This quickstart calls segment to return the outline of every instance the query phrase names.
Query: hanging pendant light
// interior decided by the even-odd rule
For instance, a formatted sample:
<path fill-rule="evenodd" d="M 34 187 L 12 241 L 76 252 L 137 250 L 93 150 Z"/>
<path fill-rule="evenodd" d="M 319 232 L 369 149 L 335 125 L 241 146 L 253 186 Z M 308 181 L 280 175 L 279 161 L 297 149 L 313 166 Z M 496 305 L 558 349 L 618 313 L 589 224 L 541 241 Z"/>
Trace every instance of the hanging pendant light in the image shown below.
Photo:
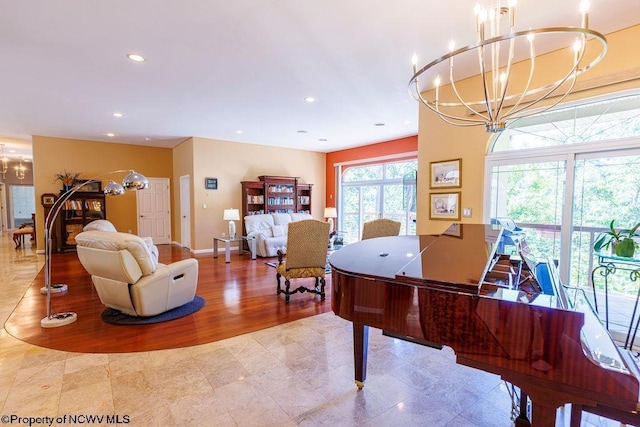
<path fill-rule="evenodd" d="M 25 176 L 25 172 L 26 168 L 25 167 L 22 163 L 22 158 L 20 158 L 19 161 L 19 166 L 16 166 L 15 171 L 17 179 L 21 181 L 24 180 Z"/>
<path fill-rule="evenodd" d="M 6 173 L 8 169 L 8 158 L 5 156 L 4 149 L 5 144 L 0 144 L 1 149 L 2 161 L 2 167 L 1 171 L 3 179 L 7 178 L 6 177 Z"/>
<path fill-rule="evenodd" d="M 603 35 L 588 28 L 589 18 L 589 1 L 584 0 L 580 3 L 581 27 L 567 26 L 520 30 L 515 29 L 515 0 L 495 0 L 494 7 L 485 8 L 477 4 L 475 11 L 476 44 L 458 48 L 452 40 L 449 46 L 449 52 L 419 69 L 417 55 L 412 56 L 413 74 L 409 86 L 410 95 L 448 123 L 460 127 L 483 125 L 486 131 L 495 133 L 503 130 L 507 122 L 543 112 L 562 102 L 574 88 L 577 78 L 597 64 L 607 53 L 607 41 Z M 550 66 L 539 65 L 537 47 L 544 41 L 566 47 L 555 63 Z M 474 90 L 459 90 L 458 82 L 469 76 L 458 69 L 466 64 L 476 64 L 476 68 L 471 75 L 478 75 L 481 81 Z"/>

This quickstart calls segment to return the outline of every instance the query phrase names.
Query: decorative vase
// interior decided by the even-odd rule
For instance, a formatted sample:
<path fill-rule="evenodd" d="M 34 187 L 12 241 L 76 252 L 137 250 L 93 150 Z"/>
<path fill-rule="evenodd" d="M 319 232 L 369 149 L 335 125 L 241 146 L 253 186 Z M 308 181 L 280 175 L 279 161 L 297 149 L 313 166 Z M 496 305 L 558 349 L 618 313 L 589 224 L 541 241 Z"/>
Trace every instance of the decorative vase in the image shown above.
<path fill-rule="evenodd" d="M 72 189 L 72 185 L 69 185 L 63 184 L 63 193 L 65 193 L 71 190 Z"/>
<path fill-rule="evenodd" d="M 635 241 L 630 238 L 625 238 L 615 246 L 615 255 L 622 257 L 633 257 L 635 250 Z"/>

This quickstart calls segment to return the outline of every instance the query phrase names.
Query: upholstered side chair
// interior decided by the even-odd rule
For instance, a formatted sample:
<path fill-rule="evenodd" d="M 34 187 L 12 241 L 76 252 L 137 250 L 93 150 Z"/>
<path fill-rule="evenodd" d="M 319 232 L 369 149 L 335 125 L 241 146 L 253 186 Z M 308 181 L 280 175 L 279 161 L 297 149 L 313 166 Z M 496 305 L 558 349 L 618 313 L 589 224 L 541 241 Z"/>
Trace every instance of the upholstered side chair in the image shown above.
<path fill-rule="evenodd" d="M 320 295 L 321 300 L 325 300 L 325 272 L 327 253 L 327 245 L 329 233 L 329 223 L 313 219 L 290 222 L 288 228 L 286 261 L 282 251 L 278 250 L 278 264 L 276 265 L 277 295 L 285 293 L 285 303 L 289 303 L 291 294 L 308 292 Z M 291 291 L 291 279 L 302 279 L 305 278 L 315 278 L 315 286 L 310 289 L 302 285 Z M 285 278 L 285 290 L 281 286 L 281 277 Z"/>
<path fill-rule="evenodd" d="M 384 218 L 382 218 L 363 223 L 363 229 L 362 236 L 361 240 L 364 240 L 379 237 L 395 236 L 399 235 L 400 230 L 401 226 L 401 222 Z"/>

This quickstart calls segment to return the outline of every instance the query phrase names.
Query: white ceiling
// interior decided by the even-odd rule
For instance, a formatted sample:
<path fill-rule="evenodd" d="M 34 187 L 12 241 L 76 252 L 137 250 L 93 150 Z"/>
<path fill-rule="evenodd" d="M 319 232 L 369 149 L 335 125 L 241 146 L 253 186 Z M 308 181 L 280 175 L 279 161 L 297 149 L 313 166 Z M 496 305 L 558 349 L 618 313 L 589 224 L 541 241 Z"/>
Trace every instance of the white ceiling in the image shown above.
<path fill-rule="evenodd" d="M 169 147 L 191 136 L 328 152 L 417 134 L 418 104 L 406 93 L 414 51 L 425 63 L 444 54 L 452 36 L 459 46 L 474 44 L 474 0 L 450 0 L 446 2 L 423 0 L 230 0 L 122 0 L 100 1 L 74 0 L 20 0 L 0 3 L 0 142 L 29 158 L 31 134 Z M 519 0 L 517 29 L 580 24 L 579 0 Z M 640 23 L 640 0 L 591 0 L 590 27 L 605 34 Z M 148 59 L 143 63 L 135 63 L 126 58 L 127 53 L 139 53 Z M 318 99 L 314 104 L 303 101 L 306 95 Z M 124 118 L 113 118 L 112 112 L 123 112 Z"/>

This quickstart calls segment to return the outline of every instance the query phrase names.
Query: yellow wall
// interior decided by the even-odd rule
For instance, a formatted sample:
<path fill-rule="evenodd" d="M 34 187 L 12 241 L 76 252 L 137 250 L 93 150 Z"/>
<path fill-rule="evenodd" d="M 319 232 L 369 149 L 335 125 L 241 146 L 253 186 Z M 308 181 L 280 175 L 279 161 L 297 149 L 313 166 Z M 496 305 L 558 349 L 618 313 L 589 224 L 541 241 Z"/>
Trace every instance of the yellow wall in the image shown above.
<path fill-rule="evenodd" d="M 461 207 L 472 207 L 473 214 L 471 218 L 462 218 L 463 223 L 483 223 L 483 203 L 484 163 L 491 134 L 485 132 L 483 127 L 460 128 L 447 124 L 420 103 L 419 116 L 418 159 L 418 180 L 417 233 L 439 233 L 448 225 L 448 221 L 429 220 L 429 162 L 462 158 L 461 184 Z M 603 61 L 581 77 L 578 81 L 588 80 L 613 74 L 640 67 L 640 43 L 640 24 L 621 31 L 607 35 L 608 44 L 608 52 Z M 599 88 L 575 93 L 568 97 L 567 101 L 591 97 L 597 95 L 640 87 L 640 80 L 635 76 L 636 80 L 614 84 Z M 537 59 L 536 68 L 554 67 L 558 62 L 558 55 L 566 55 L 566 52 L 555 52 Z M 458 86 L 461 94 L 467 93 L 481 84 L 478 76 L 461 82 Z"/>
<path fill-rule="evenodd" d="M 172 169 L 171 149 L 70 139 L 39 136 L 33 136 L 34 189 L 36 200 L 37 248 L 44 249 L 43 226 L 44 222 L 43 209 L 40 203 L 40 195 L 44 193 L 53 193 L 58 195 L 62 187 L 61 181 L 54 181 L 54 174 L 66 171 L 81 173 L 80 179 L 90 179 L 106 172 L 123 169 L 133 169 L 149 178 L 170 178 Z M 106 207 L 107 217 L 119 231 L 131 230 L 137 234 L 137 210 L 135 193 L 128 192 L 121 196 L 106 197 Z M 110 180 L 121 182 L 126 173 L 109 174 L 102 178 L 103 186 Z"/>
<path fill-rule="evenodd" d="M 33 136 L 33 143 L 35 192 L 37 200 L 38 247 L 43 249 L 43 210 L 39 202 L 41 193 L 60 193 L 61 182 L 53 182 L 53 174 L 64 171 L 82 172 L 81 179 L 90 179 L 102 173 L 120 169 L 134 169 L 150 178 L 169 178 L 171 182 L 172 240 L 181 244 L 180 217 L 180 176 L 190 176 L 191 249 L 195 251 L 209 251 L 213 248 L 212 238 L 228 231 L 228 223 L 222 220 L 224 208 L 241 208 L 241 181 L 257 181 L 260 175 L 299 176 L 299 183 L 313 183 L 312 214 L 320 220 L 324 207 L 325 181 L 325 153 L 236 143 L 191 137 L 172 149 L 37 136 Z M 108 197 L 106 203 L 107 217 L 119 231 L 130 230 L 137 233 L 136 202 L 135 194 L 128 193 L 123 196 Z M 205 190 L 204 185 L 205 176 L 218 178 L 218 190 Z M 119 181 L 124 177 L 123 173 L 103 177 L 103 188 L 109 178 Z M 236 224 L 241 229 L 241 221 Z"/>
<path fill-rule="evenodd" d="M 228 231 L 228 222 L 222 219 L 224 208 L 236 208 L 241 210 L 241 181 L 258 181 L 259 175 L 295 176 L 300 177 L 299 182 L 313 184 L 312 199 L 312 216 L 321 220 L 324 207 L 325 181 L 325 153 L 274 147 L 261 145 L 238 143 L 194 137 L 189 141 L 193 145 L 192 202 L 192 219 L 195 225 L 195 234 L 192 238 L 192 249 L 197 250 L 209 249 L 213 247 L 212 238 Z M 218 190 L 205 190 L 204 185 L 206 177 L 218 178 Z M 239 232 L 242 226 L 242 219 L 235 223 Z M 179 230 L 179 225 L 173 228 Z"/>

